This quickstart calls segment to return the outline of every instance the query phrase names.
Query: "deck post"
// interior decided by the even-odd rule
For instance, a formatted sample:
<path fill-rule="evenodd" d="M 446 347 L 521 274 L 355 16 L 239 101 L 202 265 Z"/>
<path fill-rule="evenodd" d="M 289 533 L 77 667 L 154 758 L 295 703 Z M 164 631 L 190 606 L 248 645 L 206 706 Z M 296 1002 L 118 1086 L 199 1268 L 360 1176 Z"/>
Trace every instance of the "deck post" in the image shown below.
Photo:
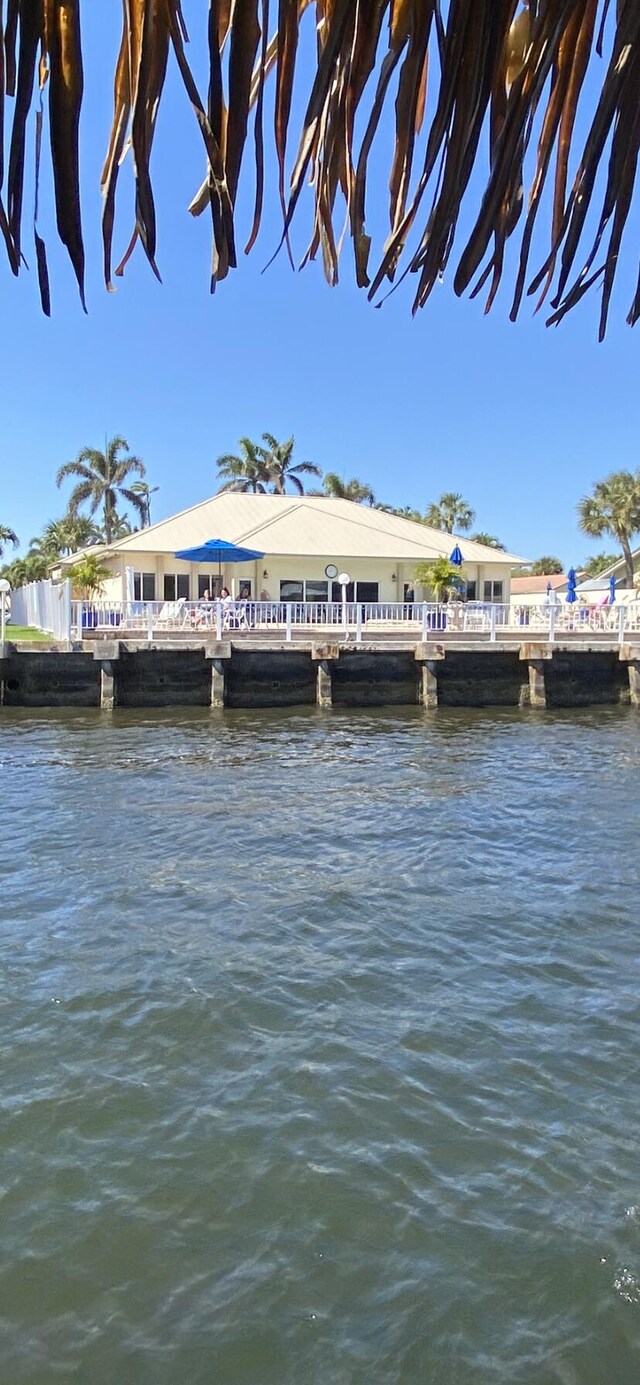
<path fill-rule="evenodd" d="M 219 709 L 225 707 L 226 697 L 226 667 L 231 658 L 232 651 L 230 642 L 215 642 L 204 644 L 204 657 L 211 665 L 210 703 L 211 708 Z"/>
<path fill-rule="evenodd" d="M 109 711 L 113 710 L 116 704 L 114 667 L 111 661 L 103 661 L 100 666 L 100 706 L 102 710 Z"/>
<path fill-rule="evenodd" d="M 522 689 L 520 701 L 521 706 L 529 705 L 532 709 L 541 710 L 546 710 L 547 704 L 545 665 L 552 657 L 552 651 L 549 645 L 522 644 L 520 648 L 520 659 L 528 664 L 528 689 L 525 683 Z"/>
<path fill-rule="evenodd" d="M 337 662 L 340 656 L 340 646 L 336 644 L 313 644 L 311 651 L 312 661 L 317 664 L 316 681 L 316 703 L 319 708 L 331 708 L 333 704 L 333 686 L 331 668 L 332 663 Z"/>
<path fill-rule="evenodd" d="M 212 708 L 220 709 L 225 706 L 226 683 L 225 674 L 225 667 L 223 661 L 219 659 L 213 659 L 211 662 L 211 700 L 210 704 Z"/>
<path fill-rule="evenodd" d="M 119 641 L 104 640 L 97 643 L 93 651 L 94 660 L 100 664 L 100 709 L 106 711 L 112 711 L 117 704 L 116 690 L 115 665 L 120 658 L 120 645 Z"/>
<path fill-rule="evenodd" d="M 416 645 L 415 654 L 416 661 L 421 665 L 418 693 L 418 702 L 427 710 L 437 710 L 439 702 L 438 693 L 438 663 L 444 659 L 445 655 L 444 647 L 440 645 L 432 645 L 428 642 L 421 642 Z"/>
<path fill-rule="evenodd" d="M 621 644 L 619 654 L 620 660 L 627 663 L 628 671 L 630 702 L 631 706 L 637 709 L 640 708 L 640 651 L 636 644 Z"/>
<path fill-rule="evenodd" d="M 532 709 L 546 710 L 547 704 L 544 661 L 540 660 L 530 660 L 528 664 L 529 684 L 529 702 Z"/>
<path fill-rule="evenodd" d="M 631 705 L 635 708 L 640 708 L 640 659 L 629 660 L 628 669 L 630 696 Z"/>
<path fill-rule="evenodd" d="M 426 710 L 436 710 L 438 707 L 438 692 L 437 667 L 436 662 L 432 660 L 427 660 L 422 665 L 422 704 Z"/>
<path fill-rule="evenodd" d="M 316 701 L 319 708 L 331 708 L 333 704 L 332 689 L 332 682 L 330 665 L 328 660 L 319 660 L 317 666 Z"/>

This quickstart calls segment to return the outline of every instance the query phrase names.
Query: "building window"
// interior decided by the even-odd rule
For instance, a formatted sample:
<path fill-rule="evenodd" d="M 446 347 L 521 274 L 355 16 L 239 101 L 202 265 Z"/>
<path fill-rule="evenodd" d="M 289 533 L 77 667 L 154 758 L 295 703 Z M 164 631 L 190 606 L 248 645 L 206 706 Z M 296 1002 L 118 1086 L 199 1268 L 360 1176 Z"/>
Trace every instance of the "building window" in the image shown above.
<path fill-rule="evenodd" d="M 378 603 L 379 599 L 379 586 L 378 582 L 359 582 L 356 583 L 356 601 L 372 604 Z"/>
<path fill-rule="evenodd" d="M 134 599 L 137 601 L 155 601 L 156 597 L 156 575 L 152 572 L 134 572 Z"/>
<path fill-rule="evenodd" d="M 218 597 L 223 585 L 223 580 L 221 576 L 201 573 L 198 576 L 198 598 L 201 599 L 205 597 L 211 598 Z"/>
<path fill-rule="evenodd" d="M 280 602 L 304 602 L 304 582 L 300 580 L 286 579 L 280 580 Z"/>
<path fill-rule="evenodd" d="M 189 599 L 189 574 L 181 573 L 177 574 L 164 574 L 164 601 L 174 601 L 180 599 Z"/>
<path fill-rule="evenodd" d="M 325 580 L 307 580 L 305 583 L 305 600 L 308 602 L 326 602 L 328 598 L 328 582 Z"/>
<path fill-rule="evenodd" d="M 477 601 L 477 584 L 476 580 L 466 582 L 466 597 L 467 601 Z"/>
<path fill-rule="evenodd" d="M 504 587 L 503 581 L 484 581 L 484 601 L 492 603 L 502 603 Z"/>
<path fill-rule="evenodd" d="M 374 604 L 379 602 L 379 584 L 375 582 L 361 582 L 351 583 L 346 587 L 346 599 L 348 603 L 359 602 Z M 332 585 L 332 602 L 342 602 L 342 588 L 340 584 L 334 581 Z"/>

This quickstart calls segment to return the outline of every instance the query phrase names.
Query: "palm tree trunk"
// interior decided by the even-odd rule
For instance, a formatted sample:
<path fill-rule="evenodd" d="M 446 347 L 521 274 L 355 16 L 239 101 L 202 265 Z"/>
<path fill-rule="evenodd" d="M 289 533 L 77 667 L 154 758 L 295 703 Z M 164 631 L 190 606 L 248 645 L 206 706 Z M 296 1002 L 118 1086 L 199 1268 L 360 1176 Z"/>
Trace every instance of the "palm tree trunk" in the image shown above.
<path fill-rule="evenodd" d="M 105 540 L 107 544 L 110 544 L 112 540 L 113 526 L 113 511 L 105 500 L 104 513 L 104 528 Z"/>
<path fill-rule="evenodd" d="M 626 580 L 627 587 L 633 590 L 634 586 L 634 564 L 633 557 L 628 537 L 620 535 L 619 537 L 625 562 Z"/>

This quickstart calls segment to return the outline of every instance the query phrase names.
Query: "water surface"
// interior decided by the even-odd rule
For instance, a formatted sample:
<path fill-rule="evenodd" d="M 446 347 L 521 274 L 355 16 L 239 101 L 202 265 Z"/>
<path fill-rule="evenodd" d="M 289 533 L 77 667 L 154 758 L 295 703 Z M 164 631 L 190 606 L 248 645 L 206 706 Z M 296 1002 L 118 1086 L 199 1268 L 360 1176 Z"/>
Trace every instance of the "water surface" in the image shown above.
<path fill-rule="evenodd" d="M 1 833 L 0 1341 L 6 1385 L 115 1385 L 630 1385 L 640 1377 L 640 1161 L 638 1151 L 640 738 L 634 713 L 314 713 L 3 714 L 0 721 Z"/>

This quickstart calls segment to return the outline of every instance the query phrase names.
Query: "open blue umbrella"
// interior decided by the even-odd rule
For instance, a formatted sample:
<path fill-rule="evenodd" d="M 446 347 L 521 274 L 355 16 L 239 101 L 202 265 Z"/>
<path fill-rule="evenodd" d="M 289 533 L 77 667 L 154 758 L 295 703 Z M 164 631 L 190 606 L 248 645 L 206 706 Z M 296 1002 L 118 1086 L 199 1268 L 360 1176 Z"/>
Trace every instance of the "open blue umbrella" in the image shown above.
<path fill-rule="evenodd" d="M 572 566 L 567 575 L 568 579 L 568 583 L 566 599 L 566 603 L 573 604 L 578 600 L 576 590 L 577 576 L 574 568 Z"/>
<path fill-rule="evenodd" d="M 458 544 L 456 544 L 452 552 L 451 552 L 449 561 L 455 566 L 461 567 L 463 564 L 463 555 Z"/>
<path fill-rule="evenodd" d="M 264 553 L 238 546 L 222 539 L 212 539 L 202 545 L 188 549 L 177 551 L 174 556 L 184 561 L 211 565 L 217 563 L 220 575 L 222 563 L 244 563 L 264 558 Z"/>
<path fill-rule="evenodd" d="M 611 605 L 615 603 L 616 597 L 616 579 L 614 575 L 612 575 L 609 580 L 609 604 Z"/>

